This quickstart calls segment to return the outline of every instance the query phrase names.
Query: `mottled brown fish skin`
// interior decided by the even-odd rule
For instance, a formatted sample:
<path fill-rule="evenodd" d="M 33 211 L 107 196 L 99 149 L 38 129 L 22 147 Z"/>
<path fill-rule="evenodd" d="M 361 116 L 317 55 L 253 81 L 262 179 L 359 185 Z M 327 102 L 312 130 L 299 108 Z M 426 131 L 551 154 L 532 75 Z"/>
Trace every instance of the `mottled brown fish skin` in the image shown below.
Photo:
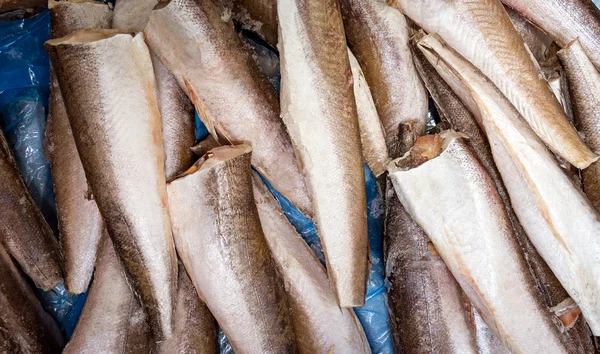
<path fill-rule="evenodd" d="M 582 133 L 587 144 L 595 151 L 600 151 L 600 75 L 586 55 L 583 47 L 577 39 L 558 52 L 558 56 L 566 73 L 570 97 L 573 109 L 576 127 Z M 582 172 L 584 190 L 596 210 L 600 211 L 600 163 L 596 162 Z"/>
<path fill-rule="evenodd" d="M 49 314 L 45 312 L 37 298 L 6 250 L 0 244 L 0 329 L 0 352 L 5 353 L 28 353 L 37 354 L 46 353 L 50 354 L 59 353 L 64 345 L 64 339 L 56 323 Z"/>
<path fill-rule="evenodd" d="M 37 287 L 46 291 L 50 290 L 63 281 L 62 260 L 57 240 L 31 196 L 19 172 L 11 150 L 3 134 L 0 131 L 0 183 L 2 187 L 0 191 L 0 240 L 6 249 L 17 262 L 28 276 L 32 279 Z"/>
<path fill-rule="evenodd" d="M 282 117 L 290 133 L 295 149 L 303 167 L 315 213 L 315 224 L 324 249 L 329 277 L 336 292 L 341 307 L 364 306 L 368 273 L 368 241 L 364 176 L 360 131 L 353 88 L 353 82 L 342 20 L 337 0 L 279 0 L 278 7 L 282 82 L 281 87 Z"/>
<path fill-rule="evenodd" d="M 469 312 L 465 310 L 464 301 L 461 289 L 422 229 L 414 222 L 397 197 L 392 184 L 388 181 L 386 190 L 385 247 L 386 280 L 393 338 L 396 352 L 409 354 L 436 353 L 477 354 L 474 326 L 470 322 Z"/>
<path fill-rule="evenodd" d="M 340 5 L 342 12 L 346 34 L 350 48 L 359 62 L 368 83 L 384 129 L 390 157 L 395 158 L 401 156 L 401 151 L 406 149 L 401 125 L 412 122 L 412 127 L 417 136 L 424 135 L 427 116 L 427 94 L 414 67 L 408 45 L 409 34 L 405 18 L 398 10 L 387 5 L 384 0 L 341 0 Z"/>
<path fill-rule="evenodd" d="M 143 41 L 143 35 L 139 33 L 136 37 L 113 30 L 86 30 L 76 32 L 71 38 L 47 41 L 46 46 L 59 80 L 76 143 L 86 175 L 111 238 L 129 276 L 134 290 L 140 297 L 148 315 L 154 339 L 159 341 L 169 337 L 171 333 L 177 274 L 176 257 L 172 236 L 167 200 L 160 116 L 157 102 L 155 81 L 149 52 Z"/>
<path fill-rule="evenodd" d="M 88 185 L 69 122 L 57 78 L 51 68 L 49 111 L 44 143 L 44 150 L 51 166 L 56 200 L 60 243 L 64 255 L 65 285 L 69 292 L 77 294 L 85 292 L 88 287 L 94 268 L 98 246 L 102 235 L 103 221 Z M 91 1 L 81 2 L 58 2 L 51 0 L 49 4 L 51 23 L 51 38 L 59 38 L 79 29 L 92 28 L 110 28 L 113 13 L 107 5 Z"/>
<path fill-rule="evenodd" d="M 169 183 L 168 190 L 174 237 L 179 255 L 199 295 L 205 302 L 229 340 L 235 353 L 295 353 L 297 349 L 290 311 L 282 279 L 277 271 L 264 236 L 253 196 L 250 163 L 250 145 L 242 145 L 234 147 L 227 146 L 214 149 L 198 162 L 181 177 Z"/>
<path fill-rule="evenodd" d="M 203 156 L 211 150 L 215 148 L 220 146 L 220 145 L 216 139 L 210 135 L 208 137 L 197 144 L 191 148 L 191 149 L 196 156 L 201 157 Z"/>
<path fill-rule="evenodd" d="M 117 0 L 114 9 L 114 18 L 112 24 L 112 28 L 127 30 L 135 32 L 142 32 L 148 21 L 151 11 L 159 2 L 159 0 Z"/>
<path fill-rule="evenodd" d="M 175 79 L 155 55 L 152 55 L 152 59 L 157 86 L 158 94 L 158 100 L 161 117 L 163 138 L 163 144 L 166 156 L 165 165 L 166 175 L 167 181 L 174 179 L 178 174 L 182 173 L 190 167 L 194 162 L 194 154 L 191 149 L 195 143 L 195 121 L 193 105 L 185 93 L 179 86 Z"/>
<path fill-rule="evenodd" d="M 297 159 L 289 136 L 279 115 L 280 111 L 277 94 L 269 81 L 261 71 L 250 49 L 241 41 L 231 22 L 223 22 L 220 8 L 211 0 L 173 0 L 166 4 L 160 4 L 151 14 L 149 23 L 144 32 L 150 49 L 172 73 L 191 100 L 210 133 L 222 143 L 250 143 L 253 148 L 253 166 L 272 183 L 273 187 L 281 193 L 308 217 L 312 217 L 312 208 L 300 164 Z"/>
<path fill-rule="evenodd" d="M 149 328 L 142 308 L 131 289 L 121 262 L 108 235 L 105 232 L 98 253 L 94 280 L 85 304 L 72 336 L 63 353 L 68 354 L 123 353 L 141 354 L 149 352 L 151 340 Z"/>
<path fill-rule="evenodd" d="M 556 41 L 560 47 L 565 47 L 574 40 L 578 39 L 585 51 L 596 68 L 600 70 L 600 11 L 592 1 L 584 0 L 501 0 L 504 4 L 514 9 L 520 13 L 531 22 L 544 31 Z"/>
<path fill-rule="evenodd" d="M 47 5 L 47 0 L 0 0 L 0 13 L 21 9 L 44 7 Z"/>

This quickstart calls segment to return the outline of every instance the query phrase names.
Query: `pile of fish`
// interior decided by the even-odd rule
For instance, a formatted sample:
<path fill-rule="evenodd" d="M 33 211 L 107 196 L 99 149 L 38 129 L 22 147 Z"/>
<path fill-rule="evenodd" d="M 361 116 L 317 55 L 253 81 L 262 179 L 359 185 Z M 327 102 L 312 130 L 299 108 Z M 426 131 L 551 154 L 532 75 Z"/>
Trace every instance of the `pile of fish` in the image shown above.
<path fill-rule="evenodd" d="M 51 60 L 51 91 L 45 151 L 52 168 L 59 224 L 58 243 L 27 190 L 4 137 L 0 134 L 0 329 L 0 351 L 14 353 L 135 353 L 218 353 L 217 332 L 222 329 L 235 353 L 372 353 L 366 335 L 352 308 L 364 306 L 370 267 L 364 163 L 374 172 L 385 195 L 385 267 L 393 341 L 397 353 L 595 353 L 600 326 L 600 106 L 600 10 L 588 0 L 120 0 L 114 5 L 88 0 L 49 0 L 52 39 L 44 44 Z M 45 291 L 63 282 L 73 295 L 90 291 L 80 319 L 66 347 L 60 330 L 40 305 L 23 273 Z M 315 223 L 326 258 L 323 266 L 286 217 L 264 180 Z M 253 32 L 280 54 L 282 88 L 278 93 L 259 67 L 255 54 L 235 30 L 241 28 Z M 211 136 L 195 145 L 195 111 Z M 431 130 L 430 105 L 439 118 Z"/>

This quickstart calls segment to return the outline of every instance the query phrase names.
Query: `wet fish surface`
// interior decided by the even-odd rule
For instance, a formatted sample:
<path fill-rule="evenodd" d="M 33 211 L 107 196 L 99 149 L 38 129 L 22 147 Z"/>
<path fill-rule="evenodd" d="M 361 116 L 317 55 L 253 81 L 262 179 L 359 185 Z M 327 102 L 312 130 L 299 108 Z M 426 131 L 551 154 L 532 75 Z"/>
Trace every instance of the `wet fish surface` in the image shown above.
<path fill-rule="evenodd" d="M 41 353 L 59 353 L 64 344 L 64 339 L 56 323 L 49 314 L 45 312 L 37 298 L 15 263 L 4 247 L 0 244 L 0 329 L 0 351 L 4 353 L 30 353 L 34 354 Z"/>
<path fill-rule="evenodd" d="M 365 184 L 358 119 L 352 77 L 342 19 L 338 7 L 337 0 L 280 0 L 278 4 L 279 30 L 279 46 L 282 78 L 281 89 L 282 117 L 290 133 L 294 147 L 303 167 L 315 213 L 314 220 L 325 253 L 328 275 L 337 295 L 341 307 L 363 306 L 365 302 L 369 252 L 367 226 Z"/>
<path fill-rule="evenodd" d="M 51 166 L 56 200 L 60 242 L 64 258 L 65 276 L 66 287 L 70 293 L 80 294 L 86 291 L 93 273 L 97 252 L 103 229 L 103 221 L 95 201 L 89 188 L 85 174 L 75 143 L 57 78 L 52 69 L 51 74 L 51 86 L 49 102 L 49 111 L 44 142 L 44 150 Z M 92 1 L 76 2 L 58 2 L 50 0 L 49 4 L 51 23 L 51 38 L 59 38 L 77 30 L 88 28 L 110 28 L 113 13 L 107 5 Z"/>
<path fill-rule="evenodd" d="M 579 41 L 575 40 L 557 53 L 565 71 L 568 84 L 569 94 L 572 104 L 576 127 L 582 133 L 587 144 L 595 151 L 600 151 L 600 75 L 588 57 L 583 47 Z M 600 163 L 596 162 L 582 172 L 583 185 L 585 193 L 596 210 L 600 212 Z"/>
<path fill-rule="evenodd" d="M 600 245 L 594 236 L 600 232 L 600 217 L 581 191 L 567 177 L 543 143 L 525 123 L 511 104 L 487 78 L 467 61 L 455 52 L 437 36 L 430 35 L 421 40 L 419 46 L 436 69 L 474 114 L 485 131 L 491 146 L 494 159 L 507 189 L 515 212 L 533 244 L 569 294 L 577 303 L 593 332 L 598 334 L 598 283 L 594 280 L 599 277 L 600 267 L 595 259 Z"/>
<path fill-rule="evenodd" d="M 81 30 L 63 38 L 47 41 L 46 46 L 58 78 L 78 151 L 89 183 L 111 238 L 129 276 L 134 290 L 140 297 L 148 316 L 154 339 L 160 341 L 169 337 L 171 333 L 177 274 L 176 257 L 168 211 L 160 116 L 156 94 L 156 88 L 151 59 L 142 34 L 133 37 L 115 30 Z M 89 63 L 84 68 L 81 62 Z"/>
<path fill-rule="evenodd" d="M 284 286 L 273 261 L 262 230 L 252 190 L 250 145 L 226 146 L 214 149 L 198 161 L 183 175 L 168 184 L 168 194 L 175 241 L 178 253 L 199 295 L 215 317 L 236 353 L 293 353 L 297 351 L 292 321 Z"/>
<path fill-rule="evenodd" d="M 112 28 L 127 30 L 135 32 L 139 32 L 143 31 L 147 23 L 152 10 L 159 2 L 159 0 L 116 0 L 114 11 L 114 18 L 112 24 Z"/>
<path fill-rule="evenodd" d="M 537 295 L 537 291 L 521 255 L 502 201 L 486 171 L 463 138 L 455 133 L 448 133 L 440 139 L 428 139 L 422 146 L 417 138 L 418 149 L 414 148 L 402 158 L 393 161 L 388 169 L 393 184 L 401 203 L 412 218 L 427 234 L 446 265 L 487 324 L 512 353 L 566 353 L 567 351 L 561 342 L 558 329 L 551 320 L 550 315 Z"/>
<path fill-rule="evenodd" d="M 581 169 L 585 168 L 598 159 L 597 155 L 588 148 L 567 118 L 561 106 L 552 93 L 520 36 L 512 24 L 500 0 L 393 0 L 394 4 L 428 33 L 438 33 L 448 44 L 489 77 L 518 110 L 536 133 L 553 151 L 575 166 Z"/>
<path fill-rule="evenodd" d="M 0 240 L 8 252 L 13 257 L 23 270 L 33 281 L 38 288 L 48 291 L 63 281 L 62 259 L 58 243 L 52 231 L 38 208 L 35 204 L 20 174 L 10 148 L 4 134 L 0 132 L 0 179 L 2 187 L 0 191 Z"/>
<path fill-rule="evenodd" d="M 271 84 L 259 68 L 250 50 L 241 40 L 230 22 L 224 22 L 221 18 L 221 8 L 211 0 L 172 0 L 168 3 L 162 3 L 153 10 L 148 25 L 145 30 L 146 40 L 151 50 L 172 73 L 191 100 L 210 133 L 221 143 L 250 143 L 253 147 L 253 166 L 272 183 L 274 187 L 308 217 L 312 217 L 312 210 L 300 164 L 295 155 L 289 136 L 279 115 L 280 110 L 277 95 Z"/>
<path fill-rule="evenodd" d="M 359 63 L 370 89 L 383 126 L 389 153 L 392 158 L 399 157 L 414 144 L 410 131 L 414 131 L 414 136 L 424 135 L 427 118 L 428 100 L 427 93 L 420 80 L 413 64 L 409 47 L 409 30 L 405 18 L 398 10 L 387 5 L 386 0 L 341 0 L 340 5 L 349 46 Z"/>
<path fill-rule="evenodd" d="M 372 353 L 362 327 L 353 310 L 339 307 L 335 293 L 329 283 L 325 269 L 312 252 L 310 248 L 289 222 L 275 199 L 257 174 L 253 173 L 254 196 L 263 231 L 274 261 L 283 279 L 290 304 L 297 344 L 299 353 Z"/>

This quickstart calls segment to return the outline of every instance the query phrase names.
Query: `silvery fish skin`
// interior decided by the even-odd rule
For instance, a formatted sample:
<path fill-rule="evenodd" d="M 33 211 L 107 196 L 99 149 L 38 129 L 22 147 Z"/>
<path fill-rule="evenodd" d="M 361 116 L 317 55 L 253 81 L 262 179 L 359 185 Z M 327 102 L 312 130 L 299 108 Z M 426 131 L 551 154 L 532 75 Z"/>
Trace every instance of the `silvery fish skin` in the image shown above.
<path fill-rule="evenodd" d="M 168 3 L 162 3 L 153 10 L 148 25 L 145 30 L 146 40 L 150 48 L 174 76 L 191 100 L 210 133 L 221 143 L 250 143 L 253 147 L 253 166 L 272 183 L 274 187 L 308 217 L 312 217 L 312 208 L 301 169 L 288 134 L 279 115 L 279 101 L 272 85 L 260 70 L 249 48 L 244 45 L 230 22 L 222 22 L 220 8 L 211 0 L 172 0 Z"/>
<path fill-rule="evenodd" d="M 368 243 L 365 184 L 358 118 L 353 88 L 353 82 L 342 20 L 337 0 L 278 0 L 279 44 L 282 77 L 281 88 L 282 116 L 304 170 L 315 213 L 314 220 L 325 254 L 329 278 L 335 290 L 341 307 L 364 306 L 368 273 Z"/>
<path fill-rule="evenodd" d="M 439 147 L 423 151 L 414 148 L 402 158 L 393 161 L 388 169 L 395 190 L 404 208 L 429 237 L 446 265 L 487 324 L 512 353 L 568 353 L 561 342 L 558 329 L 552 322 L 550 314 L 537 296 L 537 291 L 518 248 L 509 219 L 492 180 L 464 139 L 451 133 L 445 136 Z"/>
<path fill-rule="evenodd" d="M 577 303 L 594 334 L 600 334 L 600 283 L 596 282 L 600 275 L 600 266 L 596 260 L 600 250 L 600 241 L 594 235 L 600 234 L 600 217 L 585 196 L 567 177 L 543 143 L 527 125 L 510 103 L 493 84 L 479 71 L 445 44 L 439 37 L 430 35 L 420 41 L 419 46 L 429 60 L 477 118 L 489 139 L 494 159 L 507 189 L 515 212 L 533 244 L 569 294 Z"/>
<path fill-rule="evenodd" d="M 51 86 L 49 102 L 49 111 L 44 142 L 44 151 L 51 165 L 56 200 L 60 242 L 64 257 L 65 277 L 66 287 L 70 293 L 80 294 L 86 291 L 93 273 L 97 252 L 103 229 L 103 221 L 95 201 L 89 188 L 85 174 L 75 143 L 57 78 L 53 70 L 51 70 Z M 48 4 L 51 20 L 51 38 L 60 38 L 74 31 L 87 28 L 111 28 L 112 12 L 107 5 L 92 1 L 76 2 L 58 2 L 51 0 Z"/>
<path fill-rule="evenodd" d="M 82 30 L 65 37 L 48 41 L 46 45 L 59 81 L 76 144 L 89 183 L 108 230 L 131 281 L 133 289 L 140 297 L 149 317 L 149 322 L 156 342 L 167 338 L 171 335 L 177 272 L 176 257 L 168 211 L 160 116 L 157 102 L 155 81 L 150 55 L 141 33 L 134 37 L 115 30 Z M 85 67 L 78 64 L 86 61 Z"/>
<path fill-rule="evenodd" d="M 427 118 L 428 104 L 427 93 L 420 80 L 413 64 L 409 47 L 409 30 L 404 16 L 397 10 L 387 5 L 385 0 L 341 0 L 340 5 L 350 48 L 359 62 L 369 86 L 383 126 L 389 153 L 392 158 L 398 157 L 412 146 L 413 140 L 409 137 L 412 130 L 416 136 L 424 135 Z"/>
<path fill-rule="evenodd" d="M 116 0 L 114 11 L 114 16 L 112 24 L 113 28 L 118 29 L 129 30 L 135 32 L 139 32 L 143 31 L 148 21 L 151 11 L 159 2 L 159 0 Z"/>
<path fill-rule="evenodd" d="M 157 86 L 159 107 L 161 116 L 162 128 L 163 142 L 166 158 L 165 163 L 166 177 L 168 181 L 173 179 L 186 170 L 195 162 L 194 154 L 191 149 L 195 143 L 195 125 L 194 108 L 190 101 L 168 70 L 155 55 L 152 55 L 152 60 Z"/>
<path fill-rule="evenodd" d="M 257 174 L 253 173 L 254 196 L 263 231 L 274 261 L 282 277 L 288 295 L 299 353 L 363 353 L 370 354 L 371 350 L 363 329 L 353 310 L 339 307 L 335 293 L 329 283 L 325 269 L 312 252 L 310 248 L 289 222 L 275 199 Z"/>
<path fill-rule="evenodd" d="M 99 249 L 94 280 L 80 317 L 70 340 L 64 350 L 64 354 L 128 353 L 148 353 L 151 348 L 150 331 L 142 308 L 128 283 L 124 268 L 114 249 L 113 244 L 105 233 Z"/>
<path fill-rule="evenodd" d="M 581 169 L 586 168 L 599 157 L 587 147 L 570 122 L 553 94 L 521 37 L 512 24 L 504 8 L 499 0 L 390 0 L 428 33 L 437 33 L 453 48 L 488 76 L 513 104 L 536 133 L 552 150 L 570 163 Z"/>
<path fill-rule="evenodd" d="M 236 353 L 293 353 L 297 351 L 292 321 L 283 282 L 276 269 L 263 233 L 253 195 L 250 162 L 251 146 L 245 145 L 225 146 L 214 149 L 198 161 L 183 175 L 168 184 L 168 196 L 177 251 L 198 293 L 215 317 Z"/>
<path fill-rule="evenodd" d="M 477 354 L 475 327 L 470 323 L 469 300 L 464 301 L 461 289 L 422 229 L 413 221 L 398 199 L 390 182 L 386 188 L 385 247 L 386 280 L 393 340 L 397 352 L 409 354 L 436 353 Z"/>
<path fill-rule="evenodd" d="M 471 321 L 475 329 L 475 334 L 477 350 L 477 354 L 511 354 L 485 323 L 478 311 L 471 305 Z"/>
<path fill-rule="evenodd" d="M 386 167 L 390 160 L 381 123 L 368 85 L 358 62 L 350 50 L 348 48 L 348 55 L 353 77 L 353 85 L 356 102 L 361 141 L 363 158 L 373 173 L 378 177 L 386 171 Z"/>
<path fill-rule="evenodd" d="M 4 134 L 0 131 L 0 183 L 2 187 L 0 193 L 0 241 L 9 253 L 32 280 L 38 288 L 48 291 L 63 281 L 62 259 L 57 241 L 52 231 L 46 222 L 39 209 L 35 204 L 20 174 L 10 148 Z"/>
<path fill-rule="evenodd" d="M 274 48 L 276 48 L 278 40 L 277 5 L 277 0 L 217 0 L 224 6 L 232 13 L 234 20 L 242 24 L 243 28 L 251 30 L 258 34 L 270 45 Z"/>
<path fill-rule="evenodd" d="M 584 0 L 501 0 L 504 4 L 514 9 L 520 13 L 531 22 L 540 28 L 555 40 L 560 47 L 564 47 L 577 38 L 590 59 L 597 69 L 600 69 L 600 11 L 592 1 Z"/>
<path fill-rule="evenodd" d="M 41 353 L 58 353 L 64 345 L 63 337 L 55 321 L 45 312 L 37 298 L 15 263 L 4 247 L 0 244 L 0 329 L 0 352 L 5 353 L 30 353 L 34 354 Z"/>
<path fill-rule="evenodd" d="M 158 354 L 185 354 L 189 353 L 200 354 L 214 354 L 219 353 L 217 339 L 217 323 L 208 308 L 199 297 L 183 265 L 179 265 L 178 286 L 174 325 L 174 329 L 172 337 L 166 341 L 159 343 Z"/>
<path fill-rule="evenodd" d="M 568 84 L 569 95 L 572 105 L 576 127 L 582 133 L 587 144 L 595 151 L 600 151 L 600 75 L 588 57 L 581 43 L 576 39 L 557 53 L 565 71 Z M 596 162 L 582 172 L 583 188 L 591 203 L 597 211 L 600 211 L 600 163 Z"/>
<path fill-rule="evenodd" d="M 549 55 L 551 55 L 551 47 L 554 40 L 532 24 L 516 11 L 508 7 L 507 6 L 506 10 L 512 23 L 517 31 L 518 32 L 538 63 L 542 63 L 549 59 Z"/>

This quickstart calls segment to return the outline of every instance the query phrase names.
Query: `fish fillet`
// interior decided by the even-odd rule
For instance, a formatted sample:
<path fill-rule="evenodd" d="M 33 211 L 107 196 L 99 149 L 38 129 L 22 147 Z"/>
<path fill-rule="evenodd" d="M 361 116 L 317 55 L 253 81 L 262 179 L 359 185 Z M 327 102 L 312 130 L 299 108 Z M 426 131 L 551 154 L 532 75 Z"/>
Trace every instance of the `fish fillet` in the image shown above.
<path fill-rule="evenodd" d="M 365 182 L 357 111 L 353 88 L 353 82 L 342 20 L 336 0 L 278 0 L 279 30 L 282 80 L 281 87 L 282 116 L 304 170 L 315 212 L 314 221 L 325 253 L 329 278 L 335 290 L 341 307 L 363 306 L 365 302 L 369 250 L 367 227 Z"/>
<path fill-rule="evenodd" d="M 278 204 L 258 175 L 254 172 L 253 177 L 254 196 L 263 231 L 274 261 L 282 277 L 289 299 L 299 353 L 372 353 L 361 325 L 352 309 L 339 308 L 335 293 L 330 286 L 326 271 L 306 243 L 289 222 Z"/>
<path fill-rule="evenodd" d="M 217 332 L 217 323 L 208 308 L 199 297 L 184 267 L 179 264 L 178 287 L 174 326 L 174 331 L 172 337 L 168 340 L 159 344 L 158 353 L 169 354 L 185 354 L 189 353 L 200 354 L 213 354 L 218 353 Z"/>
<path fill-rule="evenodd" d="M 414 135 L 419 136 L 424 134 L 427 119 L 428 103 L 427 93 L 420 80 L 413 64 L 409 47 L 409 30 L 403 14 L 386 4 L 385 0 L 340 0 L 345 29 L 350 48 L 359 62 L 371 91 L 383 127 L 390 156 L 395 158 L 400 156 L 414 144 L 410 131 L 414 130 Z M 411 123 L 410 127 L 405 125 Z"/>
<path fill-rule="evenodd" d="M 118 29 L 129 30 L 135 32 L 139 32 L 143 31 L 148 22 L 152 10 L 159 2 L 159 0 L 116 0 L 114 11 L 114 17 L 112 23 L 113 28 Z"/>
<path fill-rule="evenodd" d="M 86 291 L 93 273 L 97 252 L 103 229 L 103 221 L 95 201 L 89 188 L 85 174 L 75 143 L 57 78 L 53 70 L 51 70 L 51 77 L 48 119 L 44 142 L 44 150 L 51 166 L 56 200 L 60 242 L 64 257 L 65 277 L 66 287 L 70 293 L 80 294 Z M 50 0 L 48 4 L 50 11 L 52 38 L 59 38 L 67 35 L 74 31 L 87 28 L 110 28 L 112 12 L 107 5 L 92 1 L 74 2 L 58 2 Z"/>
<path fill-rule="evenodd" d="M 600 151 L 600 75 L 588 57 L 581 43 L 575 40 L 557 53 L 565 71 L 568 84 L 569 96 L 572 103 L 573 111 L 577 129 L 581 131 L 587 144 L 595 151 Z M 582 172 L 584 190 L 590 201 L 597 211 L 600 211 L 600 163 L 596 162 Z"/>
<path fill-rule="evenodd" d="M 539 137 L 556 153 L 572 164 L 581 169 L 586 168 L 599 157 L 586 146 L 570 122 L 541 74 L 523 40 L 512 24 L 500 0 L 390 0 L 428 33 L 437 33 L 453 48 L 490 78 L 522 115 Z"/>
<path fill-rule="evenodd" d="M 525 262 L 518 249 L 507 214 L 492 180 L 464 139 L 454 133 L 448 133 L 441 142 L 427 137 L 417 139 L 417 146 L 402 158 L 392 161 L 388 170 L 395 189 L 404 208 L 429 237 L 446 265 L 487 324 L 512 353 L 567 353 L 560 339 L 558 329 L 552 322 L 548 311 L 537 296 L 535 286 L 526 268 Z M 420 139 L 429 139 L 423 146 L 419 146 Z"/>
<path fill-rule="evenodd" d="M 133 289 L 140 297 L 148 315 L 154 339 L 160 341 L 169 337 L 172 329 L 172 315 L 177 273 L 176 258 L 168 210 L 160 116 L 157 102 L 155 81 L 149 52 L 144 42 L 143 33 L 133 37 L 115 30 L 82 30 L 65 37 L 48 41 L 46 45 L 60 84 L 76 144 L 88 181 L 113 242 L 131 280 Z"/>
<path fill-rule="evenodd" d="M 235 353 L 290 353 L 296 351 L 296 343 L 283 282 L 276 269 L 263 233 L 253 195 L 250 163 L 251 147 L 245 145 L 227 146 L 214 149 L 198 161 L 181 177 L 169 183 L 168 194 L 175 241 L 179 255 L 199 295 L 205 302 L 227 337 Z"/>
<path fill-rule="evenodd" d="M 215 138 L 224 143 L 250 143 L 253 148 L 253 165 L 271 184 L 309 218 L 312 214 L 312 208 L 300 166 L 285 127 L 279 116 L 279 104 L 276 93 L 268 80 L 260 70 L 249 48 L 244 45 L 235 31 L 231 22 L 222 22 L 220 8 L 211 0 L 172 0 L 168 3 L 161 3 L 151 14 L 149 23 L 145 30 L 146 40 L 151 50 L 171 72 L 192 101 L 202 120 Z"/>
<path fill-rule="evenodd" d="M 577 303 L 594 334 L 600 334 L 600 281 L 600 263 L 596 256 L 600 253 L 600 241 L 595 235 L 600 234 L 600 218 L 594 208 L 580 190 L 576 188 L 558 165 L 552 155 L 498 89 L 479 71 L 454 51 L 437 36 L 428 36 L 421 40 L 419 46 L 430 61 L 477 118 L 489 139 L 494 159 L 507 189 L 515 212 L 533 244 L 569 294 Z"/>
<path fill-rule="evenodd" d="M 389 156 L 381 123 L 368 85 L 358 62 L 350 50 L 348 48 L 348 55 L 352 72 L 354 93 L 356 101 L 357 110 L 361 141 L 363 158 L 373 173 L 378 177 L 386 171 L 386 167 L 389 162 Z"/>
<path fill-rule="evenodd" d="M 144 312 L 136 297 L 130 287 L 122 264 L 109 237 L 105 233 L 100 246 L 96 266 L 94 280 L 80 317 L 70 340 L 64 350 L 63 354 L 130 353 L 148 353 L 150 349 L 150 333 Z M 132 322 L 141 315 L 141 321 Z"/>
<path fill-rule="evenodd" d="M 3 133 L 0 131 L 0 182 L 2 186 L 0 194 L 0 241 L 9 253 L 32 280 L 38 288 L 48 291 L 63 281 L 62 259 L 57 241 L 52 231 L 38 208 L 35 204 L 20 174 L 10 148 Z"/>
<path fill-rule="evenodd" d="M 63 337 L 56 323 L 49 314 L 45 312 L 37 298 L 15 263 L 1 244 L 0 247 L 0 352 L 5 353 L 30 353 L 34 354 L 43 353 L 58 353 L 64 345 Z"/>

